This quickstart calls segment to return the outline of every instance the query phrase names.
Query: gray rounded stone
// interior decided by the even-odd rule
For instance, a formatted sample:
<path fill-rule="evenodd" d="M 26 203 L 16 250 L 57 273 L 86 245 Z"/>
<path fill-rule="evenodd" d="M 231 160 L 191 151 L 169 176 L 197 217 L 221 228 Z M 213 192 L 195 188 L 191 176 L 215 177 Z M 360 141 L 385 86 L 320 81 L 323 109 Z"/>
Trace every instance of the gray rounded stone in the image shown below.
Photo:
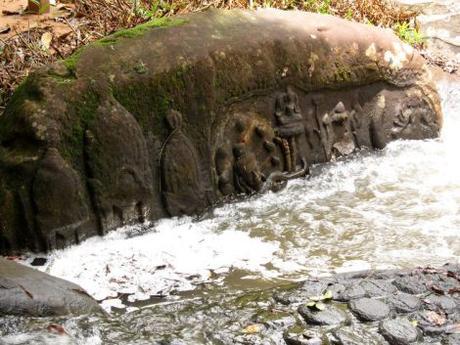
<path fill-rule="evenodd" d="M 349 302 L 351 300 L 362 298 L 366 295 L 366 291 L 365 290 L 362 286 L 358 285 L 351 285 L 346 287 L 343 291 L 337 292 L 335 296 L 334 295 L 334 300 L 345 302 Z"/>
<path fill-rule="evenodd" d="M 334 307 L 330 306 L 326 309 L 321 311 L 315 311 L 310 308 L 306 306 L 301 306 L 298 310 L 307 323 L 314 325 L 338 325 L 345 324 L 348 320 L 347 315 L 342 311 Z"/>
<path fill-rule="evenodd" d="M 420 309 L 421 305 L 421 299 L 416 296 L 406 293 L 400 292 L 393 295 L 388 298 L 388 303 L 399 313 L 411 313 L 416 311 Z"/>
<path fill-rule="evenodd" d="M 395 279 L 393 282 L 393 286 L 394 284 L 400 291 L 405 292 L 411 294 L 422 294 L 428 291 L 425 280 L 423 279 L 419 276 L 406 276 Z"/>
<path fill-rule="evenodd" d="M 371 332 L 371 331 L 363 329 L 354 326 L 352 327 L 345 327 L 334 330 L 332 333 L 335 339 L 331 339 L 333 344 L 344 345 L 380 345 L 385 341 L 380 334 Z"/>
<path fill-rule="evenodd" d="M 102 313 L 103 311 L 96 301 L 85 292 L 80 286 L 56 277 L 47 274 L 12 261 L 6 260 L 0 257 L 0 315 L 16 315 L 37 317 L 90 314 L 93 313 Z"/>
<path fill-rule="evenodd" d="M 447 336 L 442 343 L 444 345 L 459 345 L 460 343 L 460 334 L 452 334 L 448 336 Z"/>
<path fill-rule="evenodd" d="M 376 321 L 381 320 L 385 318 L 389 315 L 390 311 L 390 307 L 383 302 L 375 299 L 367 298 L 362 298 L 357 300 L 351 301 L 349 304 L 350 308 L 355 315 L 360 319 L 364 321 Z"/>
<path fill-rule="evenodd" d="M 390 282 L 386 280 L 380 279 L 364 279 L 359 285 L 365 290 L 366 296 L 371 297 L 383 297 L 388 296 L 396 292 L 397 288 Z"/>
<path fill-rule="evenodd" d="M 424 301 L 427 307 L 427 309 L 434 310 L 441 310 L 447 313 L 448 314 L 452 313 L 457 307 L 456 301 L 452 298 L 447 296 L 431 295 L 427 297 Z"/>
<path fill-rule="evenodd" d="M 418 333 L 416 328 L 406 319 L 393 319 L 387 320 L 381 322 L 379 326 L 379 331 L 388 342 L 392 345 L 405 345 L 410 344 L 416 341 L 418 337 Z"/>

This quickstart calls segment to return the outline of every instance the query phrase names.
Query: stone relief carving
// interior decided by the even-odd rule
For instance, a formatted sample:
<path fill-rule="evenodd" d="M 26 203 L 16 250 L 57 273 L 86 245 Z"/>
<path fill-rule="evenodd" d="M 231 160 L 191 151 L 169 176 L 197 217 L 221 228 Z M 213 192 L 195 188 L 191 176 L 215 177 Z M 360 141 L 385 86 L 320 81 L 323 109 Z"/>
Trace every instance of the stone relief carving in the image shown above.
<path fill-rule="evenodd" d="M 352 114 L 346 110 L 345 105 L 340 100 L 336 105 L 330 114 L 326 113 L 323 117 L 323 123 L 326 129 L 327 138 L 330 143 L 331 155 L 333 159 L 350 154 L 356 149 L 356 145 L 354 139 L 352 127 Z"/>
<path fill-rule="evenodd" d="M 276 98 L 275 113 L 276 124 L 275 133 L 277 134 L 276 141 L 281 147 L 283 151 L 285 163 L 285 170 L 291 173 L 297 171 L 297 162 L 300 161 L 305 169 L 306 159 L 300 155 L 298 148 L 298 137 L 305 134 L 305 130 L 303 122 L 303 118 L 300 109 L 298 96 L 291 87 L 288 87 L 286 92 L 281 94 Z"/>
<path fill-rule="evenodd" d="M 216 170 L 218 177 L 218 185 L 220 192 L 224 195 L 229 195 L 235 192 L 249 194 L 270 190 L 281 190 L 285 185 L 286 177 L 274 173 L 283 169 L 283 163 L 280 158 L 281 150 L 275 143 L 275 133 L 268 120 L 263 118 L 257 114 L 236 114 L 234 120 L 228 124 L 224 135 L 227 139 L 225 144 L 216 150 L 215 158 Z"/>
<path fill-rule="evenodd" d="M 36 226 L 39 233 L 39 239 L 46 250 L 56 248 L 62 248 L 68 243 L 78 243 L 89 234 L 78 231 L 90 220 L 90 214 L 86 204 L 84 187 L 77 172 L 69 166 L 55 148 L 49 148 L 45 154 L 37 173 L 32 188 L 33 201 L 36 210 L 35 217 Z M 24 197 L 23 202 L 28 199 Z"/>
<path fill-rule="evenodd" d="M 143 221 L 148 211 L 148 207 L 151 203 L 152 193 L 152 177 L 147 146 L 142 130 L 132 114 L 127 111 L 123 106 L 114 100 L 106 100 L 98 110 L 97 121 L 85 133 L 85 153 L 87 157 L 87 166 L 89 178 L 89 185 L 92 192 L 94 206 L 99 217 L 100 227 L 102 232 L 133 221 Z"/>
<path fill-rule="evenodd" d="M 207 204 L 206 199 L 206 193 L 199 169 L 200 165 L 198 155 L 190 139 L 182 132 L 182 114 L 175 110 L 171 110 L 166 118 L 170 133 L 163 145 L 161 152 L 160 167 L 161 165 L 161 176 L 160 189 L 163 199 L 164 205 L 167 211 L 171 216 L 190 215 L 199 212 L 205 208 Z"/>

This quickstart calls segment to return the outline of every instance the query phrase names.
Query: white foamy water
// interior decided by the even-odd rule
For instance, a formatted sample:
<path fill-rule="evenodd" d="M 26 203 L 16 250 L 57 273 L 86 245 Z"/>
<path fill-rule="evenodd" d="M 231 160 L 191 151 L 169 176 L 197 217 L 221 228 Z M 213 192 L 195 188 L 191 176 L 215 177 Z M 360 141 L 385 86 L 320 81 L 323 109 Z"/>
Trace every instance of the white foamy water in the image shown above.
<path fill-rule="evenodd" d="M 148 232 L 132 237 L 139 227 L 123 228 L 102 238 L 93 238 L 77 246 L 52 253 L 46 270 L 52 274 L 78 283 L 97 299 L 114 298 L 104 302 L 105 307 L 122 304 L 116 297 L 121 293 L 129 295 L 128 300 L 145 299 L 152 295 L 166 295 L 173 291 L 190 290 L 200 283 L 210 281 L 222 284 L 229 271 L 244 270 L 248 279 L 277 279 L 299 280 L 310 274 L 317 274 L 366 268 L 411 267 L 418 265 L 436 265 L 460 260 L 460 163 L 458 149 L 460 145 L 460 88 L 455 85 L 440 85 L 446 124 L 440 139 L 427 141 L 406 141 L 394 142 L 381 152 L 363 152 L 350 159 L 315 167 L 310 178 L 292 181 L 286 189 L 276 194 L 270 193 L 218 208 L 201 221 L 184 218 L 162 220 L 152 225 Z"/>

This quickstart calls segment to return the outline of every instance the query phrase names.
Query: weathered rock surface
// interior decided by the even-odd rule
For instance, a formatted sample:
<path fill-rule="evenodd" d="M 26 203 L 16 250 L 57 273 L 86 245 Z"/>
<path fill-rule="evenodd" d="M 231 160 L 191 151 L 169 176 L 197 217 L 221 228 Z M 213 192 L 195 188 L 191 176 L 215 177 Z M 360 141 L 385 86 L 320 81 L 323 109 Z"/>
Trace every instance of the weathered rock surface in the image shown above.
<path fill-rule="evenodd" d="M 0 254 L 26 249 L 42 251 L 78 242 L 87 237 L 104 233 L 123 224 L 172 216 L 195 214 L 225 198 L 240 193 L 248 194 L 283 187 L 287 179 L 306 175 L 310 164 L 331 160 L 363 148 L 383 148 L 390 140 L 434 138 L 438 135 L 441 125 L 441 115 L 438 97 L 426 71 L 424 58 L 396 38 L 392 32 L 322 15 L 271 10 L 236 11 L 215 11 L 156 21 L 108 37 L 85 48 L 67 60 L 33 74 L 18 89 L 0 121 Z"/>
<path fill-rule="evenodd" d="M 386 318 L 390 314 L 390 309 L 387 304 L 383 302 L 376 299 L 366 298 L 355 300 L 350 303 L 350 308 L 357 317 L 363 321 L 377 321 Z"/>
<path fill-rule="evenodd" d="M 417 340 L 418 334 L 417 329 L 406 319 L 397 318 L 399 319 L 384 320 L 386 321 L 381 322 L 379 328 L 380 332 L 388 342 L 392 345 L 407 345 L 413 343 Z"/>
<path fill-rule="evenodd" d="M 4 315 L 11 314 L 25 316 L 56 316 L 72 314 L 74 315 L 87 314 L 102 311 L 97 302 L 88 295 L 82 288 L 77 285 L 11 261 L 0 258 L 0 315 Z"/>

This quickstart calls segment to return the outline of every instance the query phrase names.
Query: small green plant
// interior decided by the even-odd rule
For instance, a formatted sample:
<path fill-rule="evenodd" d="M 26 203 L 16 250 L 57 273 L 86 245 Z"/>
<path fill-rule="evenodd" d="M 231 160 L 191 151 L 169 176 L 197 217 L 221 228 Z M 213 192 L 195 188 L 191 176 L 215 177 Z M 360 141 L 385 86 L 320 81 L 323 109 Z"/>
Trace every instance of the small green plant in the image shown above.
<path fill-rule="evenodd" d="M 425 42 L 425 38 L 417 28 L 413 27 L 407 22 L 402 22 L 404 23 L 398 23 L 394 26 L 394 30 L 397 35 L 405 42 L 413 46 L 418 47 L 423 46 Z"/>
<path fill-rule="evenodd" d="M 154 0 L 146 1 L 134 0 L 134 13 L 138 16 L 140 16 L 147 20 L 154 18 L 159 18 L 169 12 L 174 12 L 174 2 L 170 3 L 166 1 L 160 0 Z"/>
<path fill-rule="evenodd" d="M 331 8 L 332 0 L 307 0 L 305 1 L 304 2 L 304 9 L 323 14 L 331 14 Z"/>
<path fill-rule="evenodd" d="M 353 21 L 354 14 L 353 10 L 350 8 L 349 8 L 346 13 L 345 16 L 346 19 L 351 21 L 352 19 Z"/>

